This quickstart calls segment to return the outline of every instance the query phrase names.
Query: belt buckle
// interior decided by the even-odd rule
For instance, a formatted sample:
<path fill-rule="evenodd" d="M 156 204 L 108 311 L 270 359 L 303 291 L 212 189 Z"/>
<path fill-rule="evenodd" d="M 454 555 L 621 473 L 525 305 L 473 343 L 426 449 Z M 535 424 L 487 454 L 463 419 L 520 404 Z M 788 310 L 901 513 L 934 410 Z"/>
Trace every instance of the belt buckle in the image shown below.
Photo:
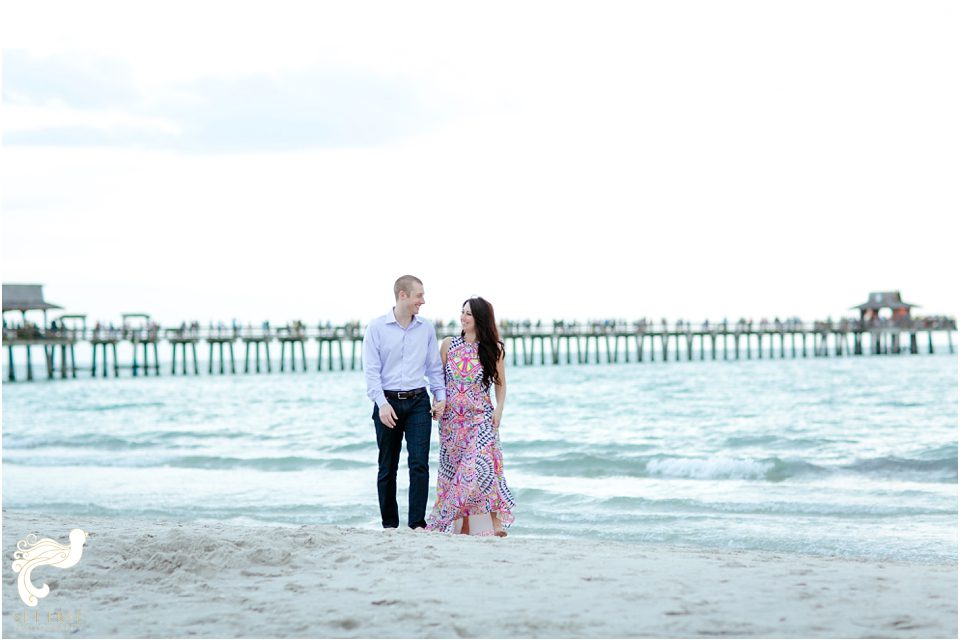
<path fill-rule="evenodd" d="M 400 400 L 406 400 L 411 397 L 410 393 L 405 391 L 401 391 L 397 393 L 397 399 Z"/>

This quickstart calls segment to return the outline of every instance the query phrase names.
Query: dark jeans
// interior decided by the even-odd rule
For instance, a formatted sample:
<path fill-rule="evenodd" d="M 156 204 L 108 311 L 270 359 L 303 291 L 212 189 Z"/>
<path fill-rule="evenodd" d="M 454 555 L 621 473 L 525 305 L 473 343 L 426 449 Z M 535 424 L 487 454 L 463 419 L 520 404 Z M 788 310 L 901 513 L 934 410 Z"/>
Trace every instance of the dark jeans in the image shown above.
<path fill-rule="evenodd" d="M 429 455 L 432 424 L 429 395 L 424 393 L 415 398 L 402 400 L 388 399 L 398 418 L 395 427 L 391 429 L 381 423 L 378 406 L 374 403 L 373 416 L 379 451 L 377 486 L 383 528 L 396 528 L 399 524 L 398 506 L 396 496 L 396 479 L 403 438 L 406 438 L 410 482 L 408 522 L 409 527 L 426 527 L 425 515 L 429 484 Z"/>

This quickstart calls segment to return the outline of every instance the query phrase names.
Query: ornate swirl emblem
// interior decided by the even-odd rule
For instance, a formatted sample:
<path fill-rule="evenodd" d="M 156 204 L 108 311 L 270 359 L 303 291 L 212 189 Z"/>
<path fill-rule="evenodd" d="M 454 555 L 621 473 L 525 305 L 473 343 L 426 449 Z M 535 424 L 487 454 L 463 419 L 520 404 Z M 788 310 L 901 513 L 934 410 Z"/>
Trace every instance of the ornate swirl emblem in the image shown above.
<path fill-rule="evenodd" d="M 12 570 L 18 574 L 17 581 L 18 591 L 21 598 L 28 606 L 34 607 L 38 605 L 39 599 L 48 596 L 50 589 L 46 583 L 39 588 L 32 584 L 31 573 L 37 567 L 48 565 L 60 568 L 70 568 L 77 564 L 81 557 L 84 545 L 90 534 L 76 527 L 69 534 L 70 543 L 65 545 L 49 538 L 38 539 L 36 535 L 31 534 L 18 542 L 12 565 Z"/>

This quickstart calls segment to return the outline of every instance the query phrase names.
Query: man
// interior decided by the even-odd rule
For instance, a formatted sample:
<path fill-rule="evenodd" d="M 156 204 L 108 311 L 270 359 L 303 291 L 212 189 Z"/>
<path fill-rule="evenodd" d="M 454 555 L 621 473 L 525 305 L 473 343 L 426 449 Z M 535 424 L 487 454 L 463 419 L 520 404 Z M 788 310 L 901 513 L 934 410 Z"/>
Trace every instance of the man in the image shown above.
<path fill-rule="evenodd" d="M 425 515 L 429 483 L 429 457 L 432 414 L 441 415 L 445 402 L 445 385 L 434 325 L 416 314 L 425 301 L 422 280 L 407 274 L 398 278 L 394 285 L 395 305 L 387 314 L 370 321 L 363 339 L 363 355 L 368 397 L 374 402 L 373 416 L 379 450 L 377 486 L 383 528 L 396 528 L 400 524 L 396 496 L 396 477 L 403 439 L 406 439 L 410 480 L 408 526 L 414 529 L 426 527 Z M 432 408 L 424 385 L 426 377 L 435 402 Z"/>

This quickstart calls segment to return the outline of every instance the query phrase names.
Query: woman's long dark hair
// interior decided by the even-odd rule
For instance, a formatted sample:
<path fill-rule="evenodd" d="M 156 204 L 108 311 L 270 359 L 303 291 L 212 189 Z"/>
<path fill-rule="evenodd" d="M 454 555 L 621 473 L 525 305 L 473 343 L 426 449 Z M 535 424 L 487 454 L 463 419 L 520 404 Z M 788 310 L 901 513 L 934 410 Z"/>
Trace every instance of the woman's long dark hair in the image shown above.
<path fill-rule="evenodd" d="M 483 372 L 482 377 L 482 384 L 484 389 L 488 389 L 491 383 L 497 384 L 501 383 L 497 366 L 498 361 L 504 353 L 504 344 L 500 339 L 493 308 L 489 302 L 480 297 L 474 297 L 464 301 L 464 305 L 469 304 L 474 321 L 476 334 L 478 342 L 478 352 Z M 463 330 L 460 336 L 464 336 Z"/>

